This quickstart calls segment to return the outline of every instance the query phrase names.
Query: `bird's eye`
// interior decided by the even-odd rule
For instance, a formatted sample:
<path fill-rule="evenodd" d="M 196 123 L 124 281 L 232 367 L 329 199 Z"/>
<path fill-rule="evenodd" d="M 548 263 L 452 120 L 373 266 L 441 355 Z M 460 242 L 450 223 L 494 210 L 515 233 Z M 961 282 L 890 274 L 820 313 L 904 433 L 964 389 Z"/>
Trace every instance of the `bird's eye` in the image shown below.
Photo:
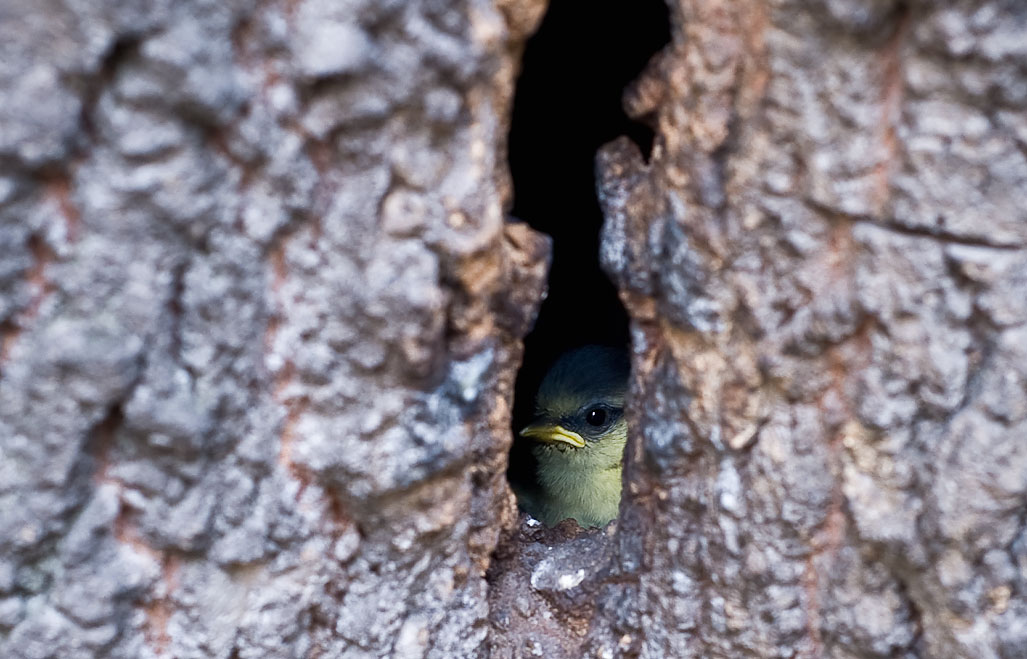
<path fill-rule="evenodd" d="M 606 423 L 608 416 L 606 410 L 597 407 L 589 410 L 586 413 L 585 419 L 588 424 L 594 426 L 601 426 Z"/>

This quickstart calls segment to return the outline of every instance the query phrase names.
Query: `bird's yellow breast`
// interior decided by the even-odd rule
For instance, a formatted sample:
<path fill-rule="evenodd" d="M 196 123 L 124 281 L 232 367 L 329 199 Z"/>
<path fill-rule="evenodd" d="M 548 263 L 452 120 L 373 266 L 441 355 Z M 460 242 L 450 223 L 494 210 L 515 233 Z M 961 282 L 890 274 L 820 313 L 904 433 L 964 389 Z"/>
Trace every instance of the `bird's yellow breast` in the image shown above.
<path fill-rule="evenodd" d="M 597 446 L 579 449 L 569 447 L 565 449 L 546 446 L 536 447 L 535 454 L 538 460 L 538 479 L 543 495 L 539 512 L 541 520 L 548 525 L 553 525 L 564 519 L 573 518 L 583 526 L 602 526 L 617 517 L 621 493 L 621 471 L 624 440 L 622 435 L 606 439 Z"/>

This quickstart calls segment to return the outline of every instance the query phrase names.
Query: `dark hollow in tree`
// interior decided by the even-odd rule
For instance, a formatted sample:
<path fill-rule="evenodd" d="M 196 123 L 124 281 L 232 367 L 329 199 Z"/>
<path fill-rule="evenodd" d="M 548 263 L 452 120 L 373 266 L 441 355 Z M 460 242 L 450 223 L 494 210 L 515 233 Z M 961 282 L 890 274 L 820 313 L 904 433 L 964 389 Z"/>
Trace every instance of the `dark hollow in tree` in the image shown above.
<path fill-rule="evenodd" d="M 599 146 L 622 135 L 629 135 L 647 155 L 653 143 L 653 130 L 626 117 L 620 101 L 625 87 L 637 77 L 651 57 L 671 40 L 666 4 L 659 0 L 633 1 L 623 0 L 554 0 L 536 34 L 527 43 L 514 103 L 509 144 L 509 162 L 514 184 L 513 215 L 553 238 L 553 254 L 548 293 L 533 331 L 525 340 L 525 360 L 515 390 L 514 431 L 531 419 L 534 392 L 550 364 L 567 349 L 590 343 L 620 346 L 628 344 L 628 320 L 615 289 L 599 265 L 599 235 L 602 217 L 595 191 L 594 158 Z M 535 466 L 526 441 L 515 437 L 508 474 L 512 483 L 524 487 L 532 483 Z"/>

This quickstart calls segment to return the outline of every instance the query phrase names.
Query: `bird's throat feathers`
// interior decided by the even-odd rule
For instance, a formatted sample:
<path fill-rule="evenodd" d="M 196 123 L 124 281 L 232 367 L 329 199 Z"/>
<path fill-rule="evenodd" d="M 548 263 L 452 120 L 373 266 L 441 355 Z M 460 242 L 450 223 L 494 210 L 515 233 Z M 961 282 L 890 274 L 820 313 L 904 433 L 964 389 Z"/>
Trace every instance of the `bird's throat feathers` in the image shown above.
<path fill-rule="evenodd" d="M 538 460 L 538 480 L 546 499 L 546 508 L 543 512 L 543 522 L 552 525 L 570 516 L 584 526 L 602 525 L 616 517 L 620 499 L 623 452 L 626 439 L 626 426 L 623 422 L 601 441 L 579 448 L 558 444 L 537 444 L 533 450 Z"/>

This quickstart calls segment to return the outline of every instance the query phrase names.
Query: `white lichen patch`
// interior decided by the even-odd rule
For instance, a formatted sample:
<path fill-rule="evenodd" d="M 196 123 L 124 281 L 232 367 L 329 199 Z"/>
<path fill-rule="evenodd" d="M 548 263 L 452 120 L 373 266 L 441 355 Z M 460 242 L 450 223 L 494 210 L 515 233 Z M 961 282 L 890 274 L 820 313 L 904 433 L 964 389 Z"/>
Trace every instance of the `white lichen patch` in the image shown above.
<path fill-rule="evenodd" d="M 583 581 L 585 574 L 584 569 L 580 569 L 572 574 L 565 574 L 560 576 L 557 582 L 557 586 L 559 590 L 565 590 L 576 587 Z"/>

